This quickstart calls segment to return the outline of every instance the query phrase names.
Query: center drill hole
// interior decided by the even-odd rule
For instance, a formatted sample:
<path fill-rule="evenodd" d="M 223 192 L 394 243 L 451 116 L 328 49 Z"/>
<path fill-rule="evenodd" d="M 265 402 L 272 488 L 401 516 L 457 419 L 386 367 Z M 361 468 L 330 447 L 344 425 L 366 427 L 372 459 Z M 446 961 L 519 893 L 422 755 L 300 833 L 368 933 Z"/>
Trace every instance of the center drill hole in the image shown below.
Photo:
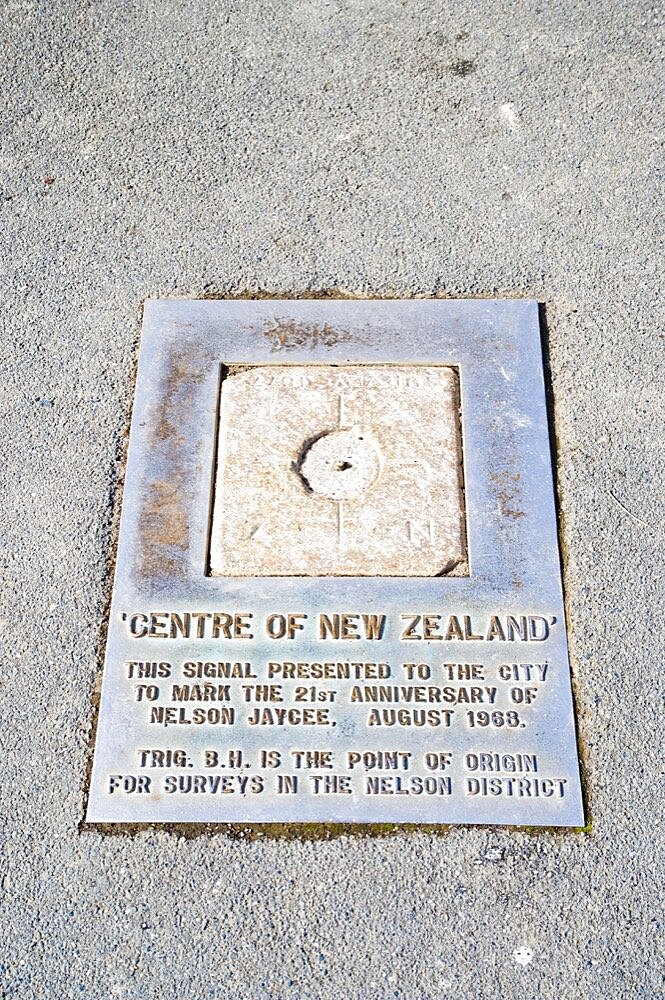
<path fill-rule="evenodd" d="M 352 468 L 352 464 L 347 461 L 341 461 L 337 466 L 337 471 L 345 471 Z"/>

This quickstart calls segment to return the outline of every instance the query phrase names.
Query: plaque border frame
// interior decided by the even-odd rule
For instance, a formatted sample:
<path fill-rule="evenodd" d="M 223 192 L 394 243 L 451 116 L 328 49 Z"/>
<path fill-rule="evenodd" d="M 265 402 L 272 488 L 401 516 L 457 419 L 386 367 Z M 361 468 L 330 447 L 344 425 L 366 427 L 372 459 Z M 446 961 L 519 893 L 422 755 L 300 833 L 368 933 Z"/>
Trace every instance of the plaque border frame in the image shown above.
<path fill-rule="evenodd" d="M 86 818 L 87 824 L 194 823 L 444 823 L 563 827 L 585 826 L 567 645 L 538 308 L 533 300 L 259 300 L 148 300 L 145 304 L 102 687 Z M 270 808 L 276 797 L 257 797 L 257 809 L 238 799 L 226 811 L 202 802 L 141 799 L 112 800 L 101 788 L 102 777 L 131 744 L 136 722 L 113 709 L 125 683 L 119 665 L 137 652 L 125 626 L 128 610 L 247 608 L 258 611 L 294 607 L 304 611 L 358 606 L 365 610 L 397 608 L 467 612 L 478 619 L 510 607 L 510 613 L 550 615 L 558 626 L 549 641 L 548 655 L 557 659 L 546 712 L 538 712 L 534 743 L 558 762 L 571 794 L 535 814 L 513 799 L 493 799 L 491 811 L 474 799 L 462 810 L 441 799 L 373 800 L 373 815 L 362 815 L 359 804 L 317 799 L 314 804 L 281 799 L 279 816 Z M 207 575 L 222 364 L 368 364 L 446 364 L 459 370 L 469 577 L 212 577 Z M 170 639 L 150 639 L 157 659 L 177 651 Z M 243 658 L 248 652 L 242 641 L 224 645 L 225 659 Z M 468 649 L 454 642 L 456 658 L 469 660 Z M 472 646 L 474 655 L 492 646 L 480 641 Z M 523 660 L 536 645 L 528 642 L 520 651 Z M 434 645 L 432 641 L 418 644 L 422 656 Z M 369 658 L 368 643 L 356 658 Z"/>

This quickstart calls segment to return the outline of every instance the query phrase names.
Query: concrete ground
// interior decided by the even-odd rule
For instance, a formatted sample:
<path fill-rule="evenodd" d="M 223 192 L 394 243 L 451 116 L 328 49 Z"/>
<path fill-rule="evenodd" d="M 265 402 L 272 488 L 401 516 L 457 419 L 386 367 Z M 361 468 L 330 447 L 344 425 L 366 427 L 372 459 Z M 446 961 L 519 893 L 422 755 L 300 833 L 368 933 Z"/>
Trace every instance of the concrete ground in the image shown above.
<path fill-rule="evenodd" d="M 657 316 L 658 5 L 650 0 L 292 2 L 7 0 L 2 13 L 2 388 L 2 724 L 3 864 L 2 997 L 121 998 L 560 998 L 655 997 L 662 987 L 658 773 L 661 760 L 656 702 L 662 673 L 663 507 L 662 337 Z M 146 297 L 330 292 L 353 295 L 530 296 L 546 304 L 574 681 L 592 830 L 584 833 L 532 833 L 486 828 L 307 841 L 209 835 L 187 838 L 155 829 L 121 835 L 81 832 L 93 697 L 98 678 L 122 453 L 129 419 L 141 304 Z"/>

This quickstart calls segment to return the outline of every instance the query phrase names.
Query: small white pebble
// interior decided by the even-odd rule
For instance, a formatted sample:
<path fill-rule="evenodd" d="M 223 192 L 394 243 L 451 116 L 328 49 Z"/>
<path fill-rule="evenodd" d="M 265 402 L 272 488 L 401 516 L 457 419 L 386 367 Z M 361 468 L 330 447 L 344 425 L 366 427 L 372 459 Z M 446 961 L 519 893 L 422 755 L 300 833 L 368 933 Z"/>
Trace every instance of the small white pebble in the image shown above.
<path fill-rule="evenodd" d="M 512 957 L 517 964 L 524 966 L 530 964 L 534 956 L 534 952 L 529 948 L 525 946 L 521 946 L 514 950 Z"/>
<path fill-rule="evenodd" d="M 520 121 L 519 116 L 513 103 L 505 103 L 500 106 L 501 114 L 509 125 L 513 128 L 520 128 Z"/>

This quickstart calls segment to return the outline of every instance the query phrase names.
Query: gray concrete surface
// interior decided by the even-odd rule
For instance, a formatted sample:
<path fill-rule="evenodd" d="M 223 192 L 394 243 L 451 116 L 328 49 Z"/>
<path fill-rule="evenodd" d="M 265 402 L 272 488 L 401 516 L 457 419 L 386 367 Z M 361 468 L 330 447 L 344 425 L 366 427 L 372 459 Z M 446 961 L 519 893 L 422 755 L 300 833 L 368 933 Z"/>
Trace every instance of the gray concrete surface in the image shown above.
<path fill-rule="evenodd" d="M 656 707 L 662 675 L 663 517 L 662 335 L 657 332 L 658 27 L 655 2 L 608 0 L 377 3 L 295 2 L 9 2 L 2 13 L 2 451 L 2 595 L 3 993 L 7 997 L 240 998 L 655 997 L 662 986 L 658 776 L 661 760 Z M 122 449 L 129 418 L 141 301 L 148 296 L 315 292 L 330 289 L 361 295 L 530 296 L 545 302 L 559 453 L 559 477 L 575 684 L 592 825 L 588 833 L 539 833 L 478 829 L 306 842 L 211 836 L 188 838 L 153 830 L 120 836 L 80 831 L 89 741 Z"/>

